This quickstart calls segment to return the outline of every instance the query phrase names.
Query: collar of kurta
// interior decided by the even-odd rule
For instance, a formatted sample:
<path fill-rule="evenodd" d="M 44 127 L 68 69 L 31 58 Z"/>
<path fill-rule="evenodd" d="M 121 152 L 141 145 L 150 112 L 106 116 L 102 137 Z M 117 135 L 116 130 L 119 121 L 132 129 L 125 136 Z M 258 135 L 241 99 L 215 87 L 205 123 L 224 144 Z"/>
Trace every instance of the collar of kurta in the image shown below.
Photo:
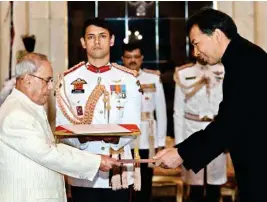
<path fill-rule="evenodd" d="M 108 71 L 112 68 L 111 67 L 110 63 L 109 63 L 106 65 L 99 67 L 97 67 L 88 63 L 87 62 L 86 66 L 89 71 L 96 73 L 103 73 Z"/>

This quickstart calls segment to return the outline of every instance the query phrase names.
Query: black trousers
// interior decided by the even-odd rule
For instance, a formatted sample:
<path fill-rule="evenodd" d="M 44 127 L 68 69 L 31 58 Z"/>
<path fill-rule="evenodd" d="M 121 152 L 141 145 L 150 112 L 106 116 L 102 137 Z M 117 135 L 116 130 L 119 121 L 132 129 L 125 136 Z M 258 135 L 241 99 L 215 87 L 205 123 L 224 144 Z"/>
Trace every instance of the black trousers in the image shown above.
<path fill-rule="evenodd" d="M 146 163 L 142 163 L 140 169 L 141 167 L 141 190 L 139 191 L 133 191 L 132 198 L 132 202 L 150 202 L 152 197 L 151 195 L 152 193 L 152 182 L 153 172 L 153 168 L 148 167 L 148 164 Z M 140 149 L 139 152 L 141 159 L 145 159 L 149 158 L 149 150 L 147 149 Z M 133 151 L 132 149 L 132 153 L 133 155 Z"/>
<path fill-rule="evenodd" d="M 220 195 L 221 197 L 220 190 L 221 186 L 219 185 L 213 185 L 207 184 L 207 170 L 205 166 L 204 171 L 204 185 L 191 185 L 190 188 L 190 195 L 189 193 L 190 202 L 219 202 L 220 200 Z"/>
<path fill-rule="evenodd" d="M 190 187 L 190 192 L 189 196 L 190 198 L 190 202 L 219 202 L 220 200 L 220 185 L 210 185 L 208 184 L 204 186 L 192 185 Z M 203 193 L 206 191 L 206 194 Z"/>
<path fill-rule="evenodd" d="M 130 202 L 130 191 L 132 188 L 133 187 L 129 187 L 129 189 L 123 189 L 115 191 L 111 190 L 113 189 L 97 188 L 91 188 L 79 187 L 71 186 L 71 190 L 72 198 L 73 202 L 106 202 L 110 201 L 119 202 Z"/>

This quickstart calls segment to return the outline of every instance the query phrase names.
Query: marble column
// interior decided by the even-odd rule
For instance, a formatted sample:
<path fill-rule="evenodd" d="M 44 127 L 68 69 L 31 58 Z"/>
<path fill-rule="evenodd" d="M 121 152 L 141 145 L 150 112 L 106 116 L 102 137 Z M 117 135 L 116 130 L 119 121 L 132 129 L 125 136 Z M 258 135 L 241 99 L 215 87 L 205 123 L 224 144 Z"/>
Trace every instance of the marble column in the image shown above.
<path fill-rule="evenodd" d="M 234 2 L 233 3 L 233 17 L 236 24 L 238 28 L 239 34 L 245 38 L 252 42 L 256 42 L 254 41 L 255 37 L 255 20 L 254 16 L 255 14 L 254 7 L 254 3 L 253 1 L 249 1 L 243 2 L 236 1 Z"/>
<path fill-rule="evenodd" d="M 0 3 L 0 88 L 1 88 L 6 78 L 7 80 L 9 76 L 9 62 L 10 42 L 10 9 L 10 5 L 8 1 L 3 1 L 1 2 Z"/>
<path fill-rule="evenodd" d="M 254 2 L 255 16 L 255 43 L 261 47 L 266 51 L 267 51 L 267 2 L 262 1 L 260 2 Z"/>
<path fill-rule="evenodd" d="M 67 2 L 51 1 L 50 4 L 50 60 L 52 64 L 54 71 L 54 80 L 56 81 L 58 75 L 68 69 L 68 38 L 67 15 Z M 48 115 L 50 123 L 52 127 L 53 128 L 55 124 L 55 102 L 54 91 L 50 97 L 50 99 L 48 105 L 49 106 L 48 111 Z"/>
<path fill-rule="evenodd" d="M 15 32 L 15 36 L 13 46 L 12 69 L 12 76 L 14 72 L 16 60 L 16 54 L 18 50 L 26 50 L 20 36 L 26 34 L 35 35 L 36 39 L 36 42 L 34 51 L 40 53 L 47 55 L 52 64 L 54 71 L 54 80 L 56 80 L 57 76 L 68 68 L 68 53 L 67 46 L 68 48 L 67 11 L 67 2 L 61 1 L 54 2 L 50 1 L 31 1 L 27 2 L 23 1 L 14 1 L 13 19 Z M 0 2 L 0 40 L 0 87 L 4 82 L 4 81 L 9 75 L 9 60 L 10 24 L 9 1 L 4 2 Z M 48 112 L 49 121 L 53 127 L 53 125 L 55 118 L 55 111 L 54 92 L 52 92 L 51 97 L 47 105 L 45 106 Z"/>
<path fill-rule="evenodd" d="M 220 10 L 226 13 L 232 17 L 236 23 L 240 34 L 242 36 L 253 42 L 261 47 L 266 51 L 267 51 L 267 11 L 266 13 L 267 7 L 267 2 L 261 1 L 235 2 L 223 1 L 219 1 L 218 4 L 218 10 Z"/>

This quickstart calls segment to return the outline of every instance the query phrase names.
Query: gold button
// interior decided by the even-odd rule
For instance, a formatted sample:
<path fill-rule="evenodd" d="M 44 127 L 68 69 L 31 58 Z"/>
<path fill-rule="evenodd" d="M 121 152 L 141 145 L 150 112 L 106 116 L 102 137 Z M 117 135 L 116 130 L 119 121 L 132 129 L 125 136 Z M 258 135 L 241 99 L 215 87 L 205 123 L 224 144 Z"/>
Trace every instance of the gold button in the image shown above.
<path fill-rule="evenodd" d="M 103 114 L 103 110 L 100 110 L 100 114 Z"/>

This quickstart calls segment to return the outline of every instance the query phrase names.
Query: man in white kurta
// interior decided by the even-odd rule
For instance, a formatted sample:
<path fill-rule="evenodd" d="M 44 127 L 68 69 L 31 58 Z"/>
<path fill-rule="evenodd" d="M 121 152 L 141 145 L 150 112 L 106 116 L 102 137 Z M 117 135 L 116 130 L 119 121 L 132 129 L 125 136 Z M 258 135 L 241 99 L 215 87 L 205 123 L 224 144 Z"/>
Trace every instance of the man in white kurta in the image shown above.
<path fill-rule="evenodd" d="M 224 69 L 223 65 L 219 64 L 211 66 L 197 62 L 194 64 L 187 64 L 177 68 L 175 72 L 174 78 L 176 82 L 174 109 L 175 142 L 176 145 L 181 142 L 197 131 L 205 128 L 213 119 L 217 114 L 222 97 L 222 83 L 224 75 Z M 225 154 L 221 154 L 206 167 L 196 174 L 191 170 L 187 171 L 183 168 L 183 178 L 187 184 L 191 185 L 190 195 L 192 202 L 203 200 L 204 190 L 204 185 L 207 184 L 206 193 L 207 201 L 211 201 L 214 202 L 219 201 L 220 195 L 220 186 L 226 182 L 226 159 Z M 206 179 L 203 179 L 205 175 Z"/>
<path fill-rule="evenodd" d="M 123 49 L 123 54 L 122 59 L 125 66 L 130 69 L 138 71 L 138 77 L 137 77 L 140 82 L 142 89 L 142 96 L 141 119 L 141 136 L 131 145 L 133 150 L 137 144 L 140 150 L 139 150 L 141 158 L 144 159 L 151 158 L 155 154 L 155 150 L 165 147 L 165 142 L 167 126 L 166 107 L 165 97 L 164 93 L 163 86 L 160 79 L 160 72 L 155 70 L 141 69 L 143 61 L 143 57 L 141 44 L 137 42 L 133 42 L 135 43 L 124 44 Z M 142 186 L 141 191 L 134 194 L 133 201 L 141 201 L 141 200 L 149 202 L 151 199 L 152 183 L 153 171 L 152 167 L 147 164 L 141 164 L 141 176 Z"/>
<path fill-rule="evenodd" d="M 75 148 L 62 144 L 55 144 L 54 137 L 49 125 L 46 112 L 43 106 L 47 101 L 50 91 L 53 87 L 52 80 L 52 69 L 50 64 L 44 55 L 32 53 L 25 56 L 16 66 L 16 86 L 0 108 L 0 177 L 1 181 L 0 188 L 0 202 L 7 202 L 66 202 L 66 195 L 64 178 L 63 174 L 82 179 L 93 180 L 96 174 L 99 169 L 107 170 L 111 168 L 115 160 L 110 161 L 105 157 L 81 151 Z M 108 162 L 107 166 L 103 165 Z"/>
<path fill-rule="evenodd" d="M 110 55 L 110 47 L 114 42 L 114 37 L 104 21 L 100 19 L 92 19 L 85 22 L 84 27 L 84 33 L 81 40 L 83 48 L 86 49 L 88 62 L 81 62 L 64 73 L 64 77 L 62 77 L 57 92 L 57 96 L 56 125 L 71 124 L 133 124 L 140 125 L 141 113 L 141 93 L 139 92 L 140 86 L 135 76 L 137 72 L 129 70 L 125 67 L 115 64 L 109 63 Z M 112 173 L 99 171 L 93 181 L 77 179 L 78 178 L 69 178 L 68 182 L 70 183 L 74 201 L 97 202 L 112 200 L 119 202 L 129 201 L 130 193 L 128 188 L 134 184 L 133 164 L 129 164 L 120 169 L 119 172 L 112 170 Z M 91 152 L 96 154 L 111 155 L 115 158 L 128 159 L 132 159 L 131 149 L 129 143 L 134 139 L 127 137 L 121 137 L 118 142 L 109 141 L 104 139 L 93 139 L 83 142 L 76 138 L 65 140 L 66 143 L 87 152 Z"/>

